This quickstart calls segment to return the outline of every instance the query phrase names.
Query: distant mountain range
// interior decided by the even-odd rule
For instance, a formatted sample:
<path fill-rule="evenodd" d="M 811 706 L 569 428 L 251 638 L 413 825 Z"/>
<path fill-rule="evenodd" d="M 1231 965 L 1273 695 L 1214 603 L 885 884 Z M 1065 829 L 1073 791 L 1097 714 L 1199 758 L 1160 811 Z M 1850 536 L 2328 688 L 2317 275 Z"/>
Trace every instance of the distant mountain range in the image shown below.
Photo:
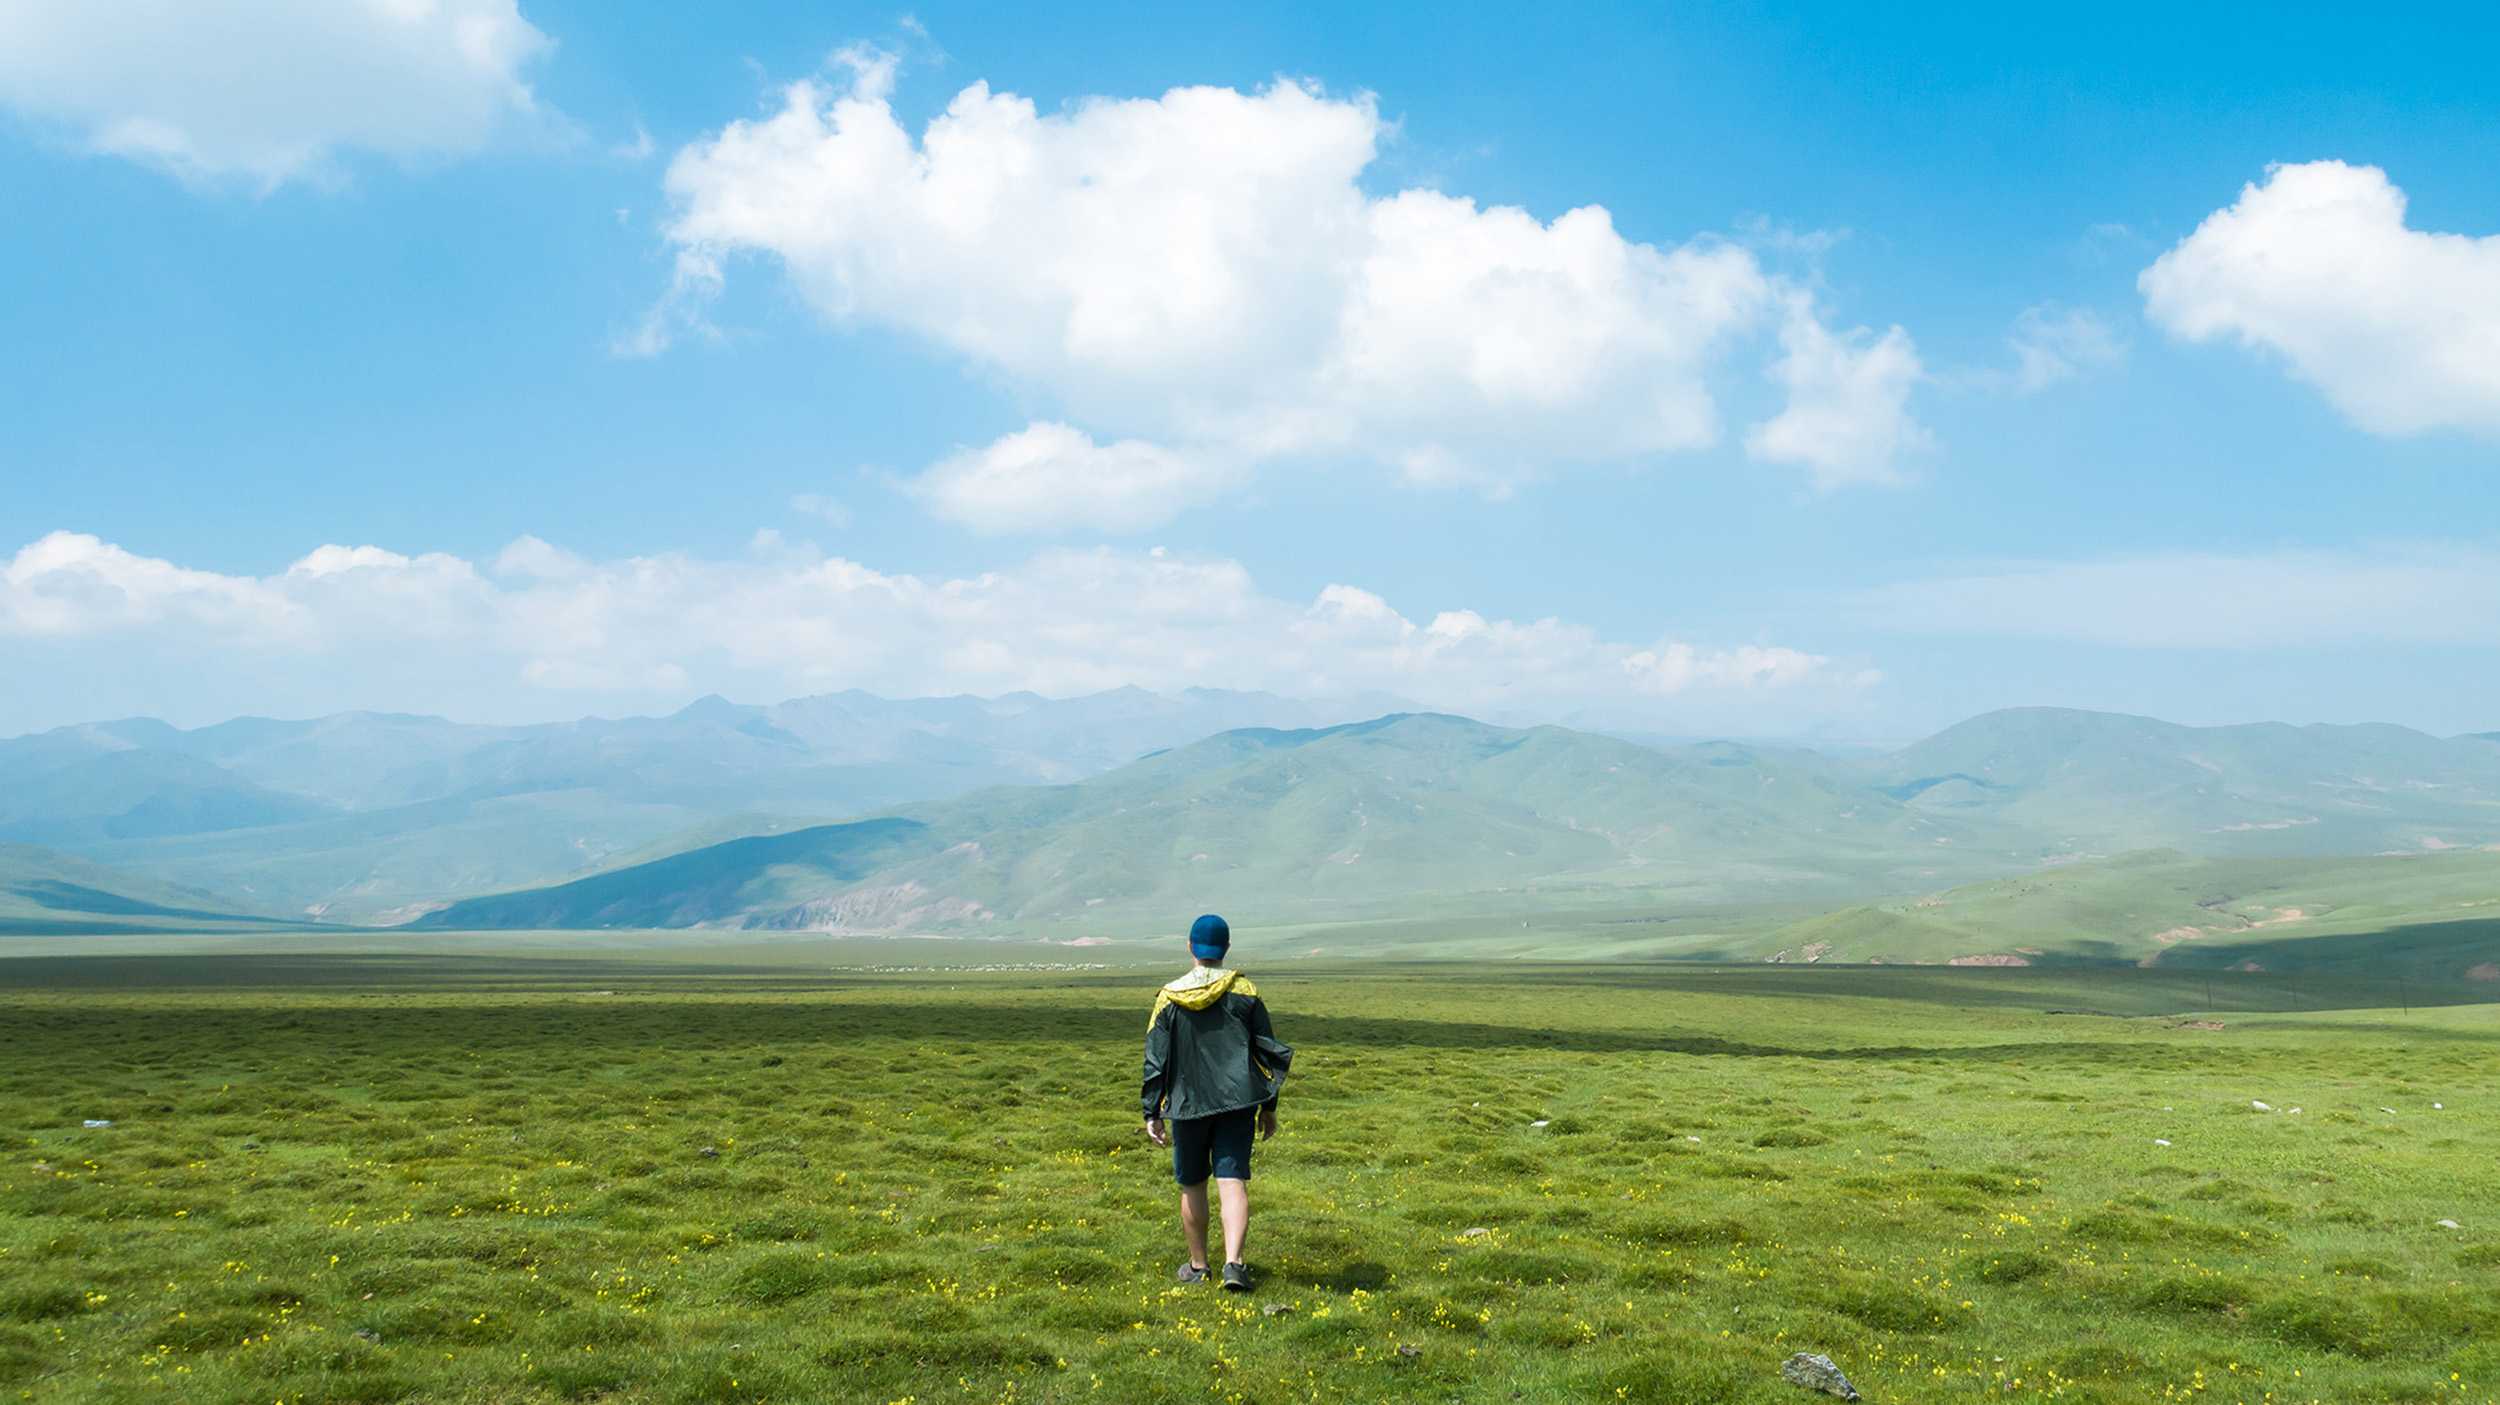
<path fill-rule="evenodd" d="M 708 697 L 670 716 L 513 727 L 465 725 L 428 717 L 355 712 L 301 722 L 251 718 L 185 731 L 148 718 L 83 725 L 0 742 L 0 843 L 34 844 L 231 895 L 231 901 L 268 914 L 360 922 L 399 920 L 468 894 L 548 882 L 663 849 L 797 820 L 837 819 L 1003 784 L 1070 781 L 1233 727 L 1330 724 L 1398 705 L 1378 697 L 1323 704 L 1259 694 L 1196 689 L 1169 696 L 1125 689 L 1062 701 L 1026 694 L 893 701 L 854 691 L 754 707 Z"/>
<path fill-rule="evenodd" d="M 1658 746 L 1556 727 L 1510 728 L 1405 711 L 1351 723 L 1330 714 L 1378 702 L 1315 704 L 1256 693 L 1120 691 L 1076 699 L 886 699 L 850 692 L 758 708 L 708 698 L 670 716 L 497 728 L 378 713 L 296 722 L 249 719 L 188 731 L 137 719 L 0 741 L 0 878 L 0 923 L 179 924 L 267 919 L 442 928 L 706 927 L 856 932 L 1065 933 L 1158 929 L 1174 911 L 1226 905 L 1280 922 L 1591 909 L 1612 904 L 1860 903 L 2152 848 L 2205 858 L 2410 854 L 2500 845 L 2500 744 L 2481 736 L 2442 739 L 2392 726 L 2181 727 L 2149 719 L 2044 708 L 1991 713 L 1884 756 L 1719 742 Z"/>
<path fill-rule="evenodd" d="M 2030 708 L 1989 714 L 1872 761 L 1723 743 L 1661 749 L 1554 727 L 1511 729 L 1423 713 L 1319 729 L 1230 731 L 1070 785 L 989 789 L 947 801 L 900 807 L 874 824 L 816 827 L 705 846 L 562 885 L 469 899 L 424 917 L 441 928 L 687 926 L 867 932 L 1123 931 L 1169 925 L 1174 912 L 1229 905 L 1277 922 L 1597 907 L 1642 897 L 1682 902 L 1819 901 L 1928 890 L 2153 847 L 2212 857 L 2412 854 L 2500 845 L 2500 747 L 2376 726 L 2191 728 L 2108 714 Z"/>

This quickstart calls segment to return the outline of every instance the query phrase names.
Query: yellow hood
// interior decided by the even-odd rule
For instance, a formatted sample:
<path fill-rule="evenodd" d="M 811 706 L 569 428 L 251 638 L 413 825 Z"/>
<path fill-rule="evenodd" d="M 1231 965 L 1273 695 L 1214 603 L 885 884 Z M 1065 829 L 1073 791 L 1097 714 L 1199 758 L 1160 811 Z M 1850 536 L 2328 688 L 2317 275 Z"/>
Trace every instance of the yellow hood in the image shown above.
<path fill-rule="evenodd" d="M 1257 991 L 1249 980 L 1230 970 L 1194 966 L 1190 971 L 1161 987 L 1149 1022 L 1150 1027 L 1166 1005 L 1176 1004 L 1185 1009 L 1194 1011 L 1209 1008 L 1230 992 L 1254 997 Z"/>

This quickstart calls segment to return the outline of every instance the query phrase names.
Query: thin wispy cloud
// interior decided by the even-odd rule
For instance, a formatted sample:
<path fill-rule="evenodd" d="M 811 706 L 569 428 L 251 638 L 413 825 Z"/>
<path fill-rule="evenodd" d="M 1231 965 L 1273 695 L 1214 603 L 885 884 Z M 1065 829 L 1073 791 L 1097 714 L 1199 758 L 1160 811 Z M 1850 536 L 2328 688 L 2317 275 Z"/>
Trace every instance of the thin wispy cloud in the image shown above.
<path fill-rule="evenodd" d="M 195 0 L 149 7 L 11 0 L 0 4 L 0 101 L 77 149 L 146 163 L 201 186 L 234 183 L 267 191 L 295 181 L 333 181 L 350 153 L 414 161 L 471 155 L 503 140 L 567 140 L 571 127 L 539 101 L 528 76 L 555 43 L 523 16 L 514 0 L 443 0 L 415 7 L 358 0 Z"/>
<path fill-rule="evenodd" d="M 2342 549 L 2301 549 L 2241 554 L 2180 552 L 2081 561 L 2000 563 L 1855 593 L 1836 603 L 1854 625 L 1883 632 L 2044 640 L 2125 647 L 2232 651 L 2378 644 L 2500 646 L 2500 546 L 2429 542 Z"/>

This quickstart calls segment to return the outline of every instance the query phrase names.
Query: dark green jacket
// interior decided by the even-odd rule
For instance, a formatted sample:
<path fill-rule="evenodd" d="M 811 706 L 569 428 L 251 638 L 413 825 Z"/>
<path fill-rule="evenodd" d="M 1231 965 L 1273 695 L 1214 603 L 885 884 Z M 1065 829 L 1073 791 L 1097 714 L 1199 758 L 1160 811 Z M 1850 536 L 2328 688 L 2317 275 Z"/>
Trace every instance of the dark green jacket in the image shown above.
<path fill-rule="evenodd" d="M 1267 1010 L 1250 981 L 1231 971 L 1196 968 L 1160 990 L 1147 1035 L 1141 1101 L 1146 1119 L 1186 1120 L 1275 1103 L 1293 1051 L 1274 1038 Z"/>

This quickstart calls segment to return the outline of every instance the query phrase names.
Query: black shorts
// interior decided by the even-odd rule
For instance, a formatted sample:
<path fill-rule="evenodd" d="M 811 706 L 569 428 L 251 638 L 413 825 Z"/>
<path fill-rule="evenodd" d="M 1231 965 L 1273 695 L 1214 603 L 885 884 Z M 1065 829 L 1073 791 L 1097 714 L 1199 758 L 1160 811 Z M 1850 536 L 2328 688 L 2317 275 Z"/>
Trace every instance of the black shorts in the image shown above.
<path fill-rule="evenodd" d="M 1210 1176 L 1247 1181 L 1249 1177 L 1257 1108 L 1246 1108 L 1206 1117 L 1172 1121 L 1169 1126 L 1175 1180 L 1184 1188 L 1203 1184 Z"/>

